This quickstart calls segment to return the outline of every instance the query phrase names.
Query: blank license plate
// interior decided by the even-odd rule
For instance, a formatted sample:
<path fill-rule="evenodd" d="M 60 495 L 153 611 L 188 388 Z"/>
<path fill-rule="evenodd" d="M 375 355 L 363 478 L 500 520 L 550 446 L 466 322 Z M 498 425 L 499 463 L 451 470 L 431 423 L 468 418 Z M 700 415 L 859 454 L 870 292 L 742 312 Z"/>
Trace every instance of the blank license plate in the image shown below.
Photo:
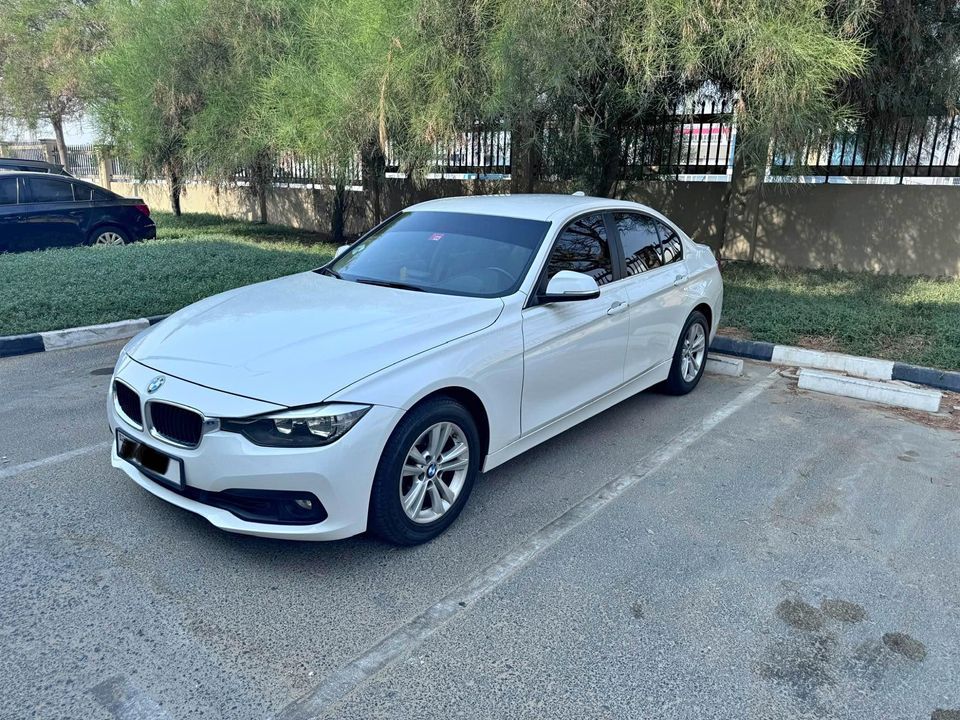
<path fill-rule="evenodd" d="M 184 487 L 184 477 L 182 460 L 175 458 L 144 444 L 117 429 L 117 452 L 118 456 L 131 464 L 150 478 L 160 483 L 181 491 Z"/>

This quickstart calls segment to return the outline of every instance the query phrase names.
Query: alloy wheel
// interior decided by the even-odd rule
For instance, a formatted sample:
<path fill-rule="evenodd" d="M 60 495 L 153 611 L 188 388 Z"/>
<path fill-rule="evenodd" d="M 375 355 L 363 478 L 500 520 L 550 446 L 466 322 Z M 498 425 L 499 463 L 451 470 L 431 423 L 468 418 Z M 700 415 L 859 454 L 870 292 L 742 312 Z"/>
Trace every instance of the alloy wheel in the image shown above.
<path fill-rule="evenodd" d="M 117 232 L 108 230 L 100 233 L 96 238 L 93 244 L 103 246 L 118 246 L 124 244 L 124 238 Z"/>
<path fill-rule="evenodd" d="M 706 335 L 703 326 L 698 322 L 693 322 L 688 329 L 682 344 L 680 369 L 683 380 L 688 383 L 693 381 L 698 376 L 706 354 Z"/>
<path fill-rule="evenodd" d="M 401 472 L 399 489 L 402 507 L 408 518 L 419 524 L 434 522 L 446 514 L 454 504 L 464 485 L 469 468 L 470 448 L 464 431 L 453 422 L 440 422 L 429 427 L 419 436 L 407 453 Z"/>

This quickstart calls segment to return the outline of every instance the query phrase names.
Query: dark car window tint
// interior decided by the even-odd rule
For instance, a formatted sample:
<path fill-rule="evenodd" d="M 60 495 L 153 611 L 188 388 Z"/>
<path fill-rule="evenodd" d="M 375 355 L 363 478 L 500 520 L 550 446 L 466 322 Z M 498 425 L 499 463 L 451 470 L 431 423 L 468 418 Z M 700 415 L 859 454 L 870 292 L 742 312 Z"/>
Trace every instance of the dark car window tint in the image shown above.
<path fill-rule="evenodd" d="M 25 180 L 27 184 L 31 201 L 37 203 L 71 202 L 74 200 L 73 191 L 71 183 L 53 179 L 39 178 L 32 177 Z"/>
<path fill-rule="evenodd" d="M 589 274 L 600 286 L 613 280 L 613 267 L 607 235 L 602 214 L 595 214 L 578 219 L 566 227 L 557 240 L 549 258 L 547 275 L 548 279 L 563 270 L 569 270 Z"/>
<path fill-rule="evenodd" d="M 616 213 L 614 217 L 622 244 L 628 275 L 634 275 L 663 265 L 660 249 L 660 239 L 658 235 L 656 226 L 652 218 L 638 213 Z"/>
<path fill-rule="evenodd" d="M 676 232 L 668 226 L 660 221 L 655 221 L 660 231 L 661 243 L 661 254 L 665 265 L 682 259 L 682 243 Z"/>
<path fill-rule="evenodd" d="M 94 188 L 92 190 L 92 200 L 97 201 L 108 201 L 114 199 L 115 196 L 112 193 Z"/>
<path fill-rule="evenodd" d="M 17 177 L 0 177 L 0 205 L 11 205 L 17 203 Z"/>
<path fill-rule="evenodd" d="M 93 199 L 94 193 L 93 189 L 89 186 L 77 184 L 73 184 L 74 199 L 77 201 L 89 201 Z"/>

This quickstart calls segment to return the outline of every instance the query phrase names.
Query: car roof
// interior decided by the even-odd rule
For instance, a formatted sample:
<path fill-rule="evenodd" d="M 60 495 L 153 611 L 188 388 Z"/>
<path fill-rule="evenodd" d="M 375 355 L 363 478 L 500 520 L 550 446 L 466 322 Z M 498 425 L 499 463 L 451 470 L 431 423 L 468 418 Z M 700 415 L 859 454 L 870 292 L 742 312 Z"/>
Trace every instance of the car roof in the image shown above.
<path fill-rule="evenodd" d="M 59 169 L 63 167 L 62 165 L 42 160 L 23 158 L 0 156 L 0 165 L 5 164 L 14 164 Z"/>
<path fill-rule="evenodd" d="M 89 181 L 69 175 L 65 175 L 58 173 L 53 173 L 42 171 L 10 170 L 3 170 L 0 176 L 5 177 L 15 176 L 34 177 L 38 177 L 46 179 L 56 179 L 68 182 L 78 182 L 99 187 L 101 187 Z"/>
<path fill-rule="evenodd" d="M 651 209 L 634 202 L 581 195 L 551 194 L 517 194 L 513 195 L 479 195 L 442 198 L 420 203 L 405 209 L 409 211 L 455 212 L 548 221 L 559 215 L 565 216 L 577 212 L 587 212 L 593 209 L 627 208 L 637 210 L 651 211 Z"/>

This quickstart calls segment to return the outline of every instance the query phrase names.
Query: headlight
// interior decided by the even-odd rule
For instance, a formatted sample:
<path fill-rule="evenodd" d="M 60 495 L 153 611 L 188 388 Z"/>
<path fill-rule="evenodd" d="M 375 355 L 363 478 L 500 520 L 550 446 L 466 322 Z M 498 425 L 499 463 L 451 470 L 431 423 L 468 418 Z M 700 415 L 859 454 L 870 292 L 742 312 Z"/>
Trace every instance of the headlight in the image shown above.
<path fill-rule="evenodd" d="M 336 403 L 328 404 L 286 411 L 279 413 L 239 419 L 222 419 L 220 425 L 223 431 L 240 433 L 256 445 L 280 447 L 312 447 L 328 445 L 346 434 L 362 417 L 371 406 Z"/>

